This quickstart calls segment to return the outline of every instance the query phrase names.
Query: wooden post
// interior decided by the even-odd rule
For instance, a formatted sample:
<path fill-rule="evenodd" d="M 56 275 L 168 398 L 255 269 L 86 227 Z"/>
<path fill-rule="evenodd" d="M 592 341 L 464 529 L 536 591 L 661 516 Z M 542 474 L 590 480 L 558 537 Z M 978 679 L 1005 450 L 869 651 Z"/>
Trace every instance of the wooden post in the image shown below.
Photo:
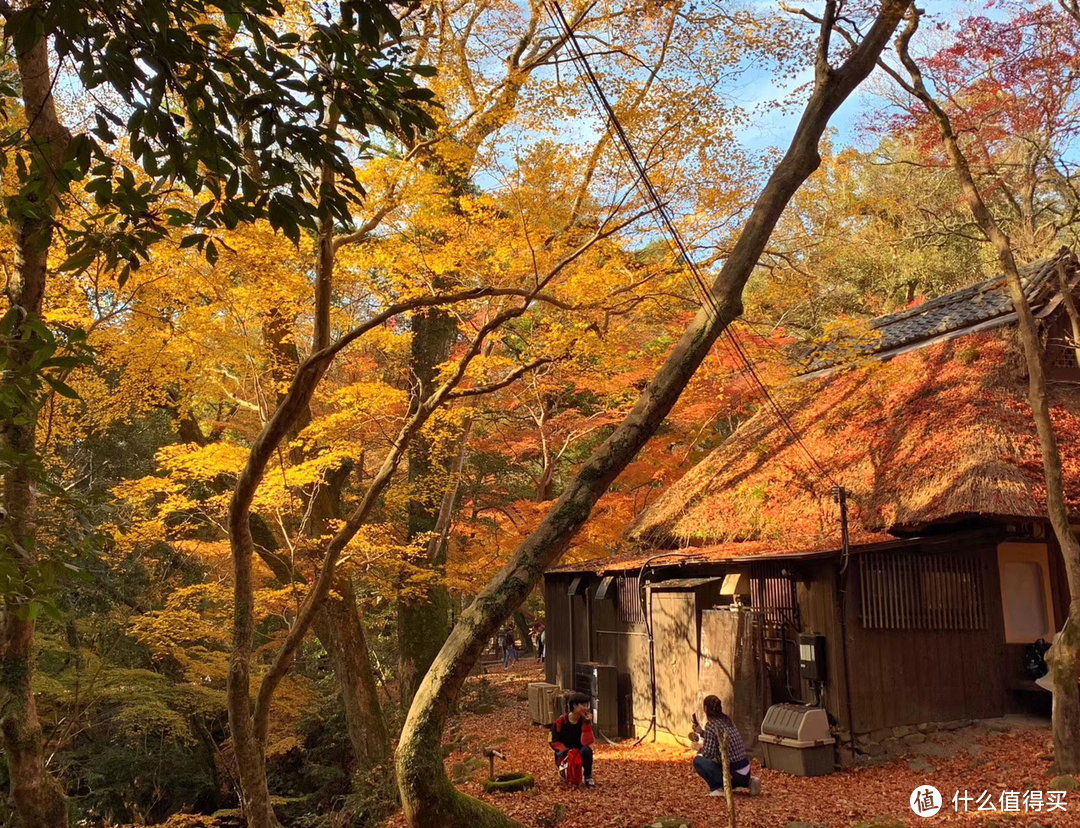
<path fill-rule="evenodd" d="M 736 819 L 735 806 L 733 794 L 729 755 L 729 737 L 726 730 L 722 734 L 722 738 L 720 742 L 720 747 L 723 775 L 723 782 L 728 813 L 728 824 L 729 828 L 736 828 Z"/>

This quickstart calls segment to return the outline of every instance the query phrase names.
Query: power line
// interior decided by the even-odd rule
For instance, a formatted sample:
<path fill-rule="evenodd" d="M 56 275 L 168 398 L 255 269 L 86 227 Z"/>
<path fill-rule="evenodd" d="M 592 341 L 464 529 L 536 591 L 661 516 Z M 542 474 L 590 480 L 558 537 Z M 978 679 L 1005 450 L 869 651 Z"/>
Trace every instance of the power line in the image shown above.
<path fill-rule="evenodd" d="M 627 136 L 557 0 L 548 0 L 546 8 L 557 28 L 561 29 L 571 54 L 571 61 L 577 68 L 581 77 L 586 81 L 586 89 L 605 122 L 647 198 L 653 202 L 661 228 L 675 245 L 677 254 L 692 275 L 692 284 L 706 308 L 715 318 L 719 318 L 719 309 L 711 289 L 701 274 L 673 220 Z M 751 376 L 777 417 L 820 473 L 837 489 L 841 488 L 796 432 L 790 420 L 750 361 L 731 324 L 723 330 L 727 337 L 725 343 Z"/>

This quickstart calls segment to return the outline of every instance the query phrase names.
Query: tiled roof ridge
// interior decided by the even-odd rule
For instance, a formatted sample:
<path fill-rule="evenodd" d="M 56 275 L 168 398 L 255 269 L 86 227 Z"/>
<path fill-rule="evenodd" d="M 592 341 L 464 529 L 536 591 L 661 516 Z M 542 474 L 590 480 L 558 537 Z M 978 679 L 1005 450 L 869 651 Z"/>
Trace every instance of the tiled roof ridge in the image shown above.
<path fill-rule="evenodd" d="M 863 356 L 878 354 L 887 355 L 901 348 L 920 347 L 920 343 L 929 343 L 939 337 L 961 335 L 965 331 L 1006 319 L 1014 309 L 1005 286 L 1005 277 L 999 274 L 991 278 L 932 299 L 917 306 L 868 320 L 868 327 L 881 335 L 877 342 L 860 346 L 857 350 Z M 1034 310 L 1038 310 L 1056 290 L 1056 281 L 1050 277 L 1062 259 L 1074 265 L 1076 260 L 1069 248 L 1063 246 L 1053 255 L 1019 267 L 1025 295 Z M 804 376 L 845 363 L 845 357 L 828 346 L 817 345 L 804 355 Z"/>
<path fill-rule="evenodd" d="M 990 278 L 928 300 L 918 305 L 870 319 L 869 328 L 877 329 L 932 310 L 952 304 L 961 298 L 966 299 L 1005 285 L 1005 277 L 999 274 Z M 1049 266 L 1057 262 L 1058 256 L 1036 261 L 1020 267 L 1019 271 L 1025 288 L 1025 294 L 1030 301 L 1032 288 L 1038 285 Z M 1029 273 L 1036 265 L 1040 266 L 1033 276 Z"/>

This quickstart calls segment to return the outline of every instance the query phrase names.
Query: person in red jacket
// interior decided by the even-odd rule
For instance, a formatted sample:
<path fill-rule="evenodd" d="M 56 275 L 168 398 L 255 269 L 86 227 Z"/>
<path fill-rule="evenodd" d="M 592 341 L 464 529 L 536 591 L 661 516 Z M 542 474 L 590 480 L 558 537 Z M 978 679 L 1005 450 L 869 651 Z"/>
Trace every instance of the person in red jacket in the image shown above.
<path fill-rule="evenodd" d="M 577 751 L 580 756 L 585 786 L 594 787 L 593 770 L 593 753 L 591 745 L 595 742 L 591 721 L 591 705 L 589 696 L 581 693 L 573 693 L 568 700 L 569 713 L 559 717 L 551 727 L 551 739 L 550 744 L 555 753 L 555 763 L 561 775 L 565 780 L 571 751 Z"/>

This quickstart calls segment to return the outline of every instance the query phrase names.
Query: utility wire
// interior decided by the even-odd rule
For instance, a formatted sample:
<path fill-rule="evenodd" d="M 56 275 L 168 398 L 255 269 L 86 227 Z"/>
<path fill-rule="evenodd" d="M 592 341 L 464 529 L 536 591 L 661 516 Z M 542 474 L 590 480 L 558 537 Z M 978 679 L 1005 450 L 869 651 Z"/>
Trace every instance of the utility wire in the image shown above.
<path fill-rule="evenodd" d="M 692 284 L 706 308 L 715 318 L 719 318 L 719 309 L 711 289 L 701 274 L 669 212 L 637 155 L 592 68 L 557 0 L 549 0 L 545 5 L 556 27 L 561 30 L 571 55 L 571 60 L 586 83 L 586 89 L 600 113 L 646 197 L 653 202 L 660 227 L 674 244 L 677 254 L 692 276 Z M 724 328 L 728 338 L 725 343 L 751 376 L 775 414 L 822 476 L 837 489 L 841 487 L 803 441 L 786 414 L 754 367 L 730 323 Z"/>

